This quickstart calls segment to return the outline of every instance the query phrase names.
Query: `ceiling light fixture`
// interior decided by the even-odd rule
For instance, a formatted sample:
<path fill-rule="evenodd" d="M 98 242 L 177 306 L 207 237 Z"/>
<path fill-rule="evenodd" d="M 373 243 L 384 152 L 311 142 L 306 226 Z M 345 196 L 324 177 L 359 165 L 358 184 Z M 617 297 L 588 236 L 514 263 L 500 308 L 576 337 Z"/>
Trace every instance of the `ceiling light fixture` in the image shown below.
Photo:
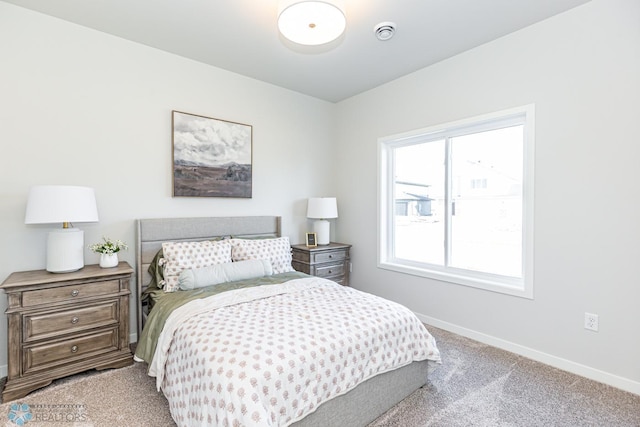
<path fill-rule="evenodd" d="M 346 19 L 342 1 L 333 0 L 317 1 L 284 0 L 280 2 L 280 8 L 278 20 L 278 27 L 283 36 L 296 43 L 303 45 L 320 45 L 328 43 L 340 37 L 346 28 Z"/>
<path fill-rule="evenodd" d="M 396 24 L 392 22 L 382 22 L 374 27 L 374 33 L 380 41 L 386 41 L 390 39 L 394 36 L 396 29 Z"/>

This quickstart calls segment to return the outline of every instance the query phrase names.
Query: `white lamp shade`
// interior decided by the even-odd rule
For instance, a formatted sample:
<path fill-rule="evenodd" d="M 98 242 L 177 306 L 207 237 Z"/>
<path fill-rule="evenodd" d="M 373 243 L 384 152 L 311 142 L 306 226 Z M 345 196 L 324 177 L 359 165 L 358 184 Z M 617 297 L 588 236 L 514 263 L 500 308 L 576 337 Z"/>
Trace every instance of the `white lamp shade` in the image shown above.
<path fill-rule="evenodd" d="M 319 219 L 323 219 L 338 218 L 337 203 L 336 198 L 332 197 L 327 197 L 323 198 L 308 198 L 307 217 L 310 218 Z"/>
<path fill-rule="evenodd" d="M 42 185 L 44 186 L 35 186 L 31 188 L 28 199 L 25 217 L 25 224 L 40 224 L 74 222 L 96 222 L 99 220 L 95 195 L 94 190 L 88 187 L 72 186 Z"/>
<path fill-rule="evenodd" d="M 338 0 L 310 1 L 304 0 L 281 0 L 280 5 L 280 11 L 278 19 L 278 27 L 283 36 L 296 43 L 304 45 L 320 45 L 328 43 L 338 38 L 344 31 L 346 27 L 346 19 L 342 2 Z"/>
<path fill-rule="evenodd" d="M 317 245 L 326 245 L 330 243 L 330 224 L 327 219 L 338 217 L 337 206 L 337 200 L 333 197 L 327 197 L 325 198 L 312 198 L 308 199 L 307 216 L 308 218 L 317 219 L 314 223 L 314 230 L 317 235 Z"/>
<path fill-rule="evenodd" d="M 63 227 L 50 231 L 47 240 L 47 251 L 46 270 L 55 273 L 61 273 L 75 271 L 84 267 L 84 232 L 76 228 L 69 228 L 69 223 L 76 222 L 98 222 L 98 216 L 97 207 L 94 190 L 87 187 L 46 185 L 48 186 L 35 186 L 31 188 L 28 199 L 25 217 L 25 224 L 38 224 L 63 223 Z"/>

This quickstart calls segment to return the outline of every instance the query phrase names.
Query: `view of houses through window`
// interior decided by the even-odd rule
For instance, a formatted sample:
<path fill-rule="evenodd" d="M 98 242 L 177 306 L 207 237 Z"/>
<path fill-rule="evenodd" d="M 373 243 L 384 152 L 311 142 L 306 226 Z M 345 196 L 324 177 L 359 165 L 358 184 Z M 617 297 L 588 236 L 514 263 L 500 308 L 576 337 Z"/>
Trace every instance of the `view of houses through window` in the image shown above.
<path fill-rule="evenodd" d="M 525 113 L 446 129 L 390 139 L 382 142 L 381 200 L 382 236 L 381 263 L 454 274 L 486 279 L 509 285 L 523 286 L 525 261 L 525 165 Z"/>

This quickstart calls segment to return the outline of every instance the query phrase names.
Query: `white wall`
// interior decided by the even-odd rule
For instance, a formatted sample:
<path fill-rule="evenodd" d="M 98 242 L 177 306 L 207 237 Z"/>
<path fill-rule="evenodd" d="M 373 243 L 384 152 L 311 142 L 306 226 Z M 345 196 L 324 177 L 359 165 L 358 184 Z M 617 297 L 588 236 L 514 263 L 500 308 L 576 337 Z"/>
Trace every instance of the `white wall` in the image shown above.
<path fill-rule="evenodd" d="M 86 185 L 95 188 L 101 222 L 94 224 L 75 224 L 85 230 L 85 244 L 96 242 L 104 235 L 135 245 L 134 222 L 136 218 L 157 217 L 249 215 L 282 215 L 284 232 L 295 243 L 302 242 L 307 227 L 306 198 L 329 193 L 329 182 L 319 180 L 313 165 L 332 159 L 331 145 L 334 141 L 332 115 L 334 105 L 270 85 L 0 2 L 0 140 L 0 283 L 12 272 L 44 268 L 46 232 L 50 226 L 26 226 L 23 221 L 27 194 L 31 185 L 44 184 Z M 253 125 L 253 195 L 251 199 L 171 198 L 171 113 L 173 109 Z M 6 365 L 6 316 L 0 316 L 0 366 Z M 129 250 L 120 257 L 135 266 L 134 250 Z M 86 250 L 85 263 L 98 263 L 98 256 Z M 0 314 L 6 309 L 6 297 L 0 299 Z"/>
<path fill-rule="evenodd" d="M 640 88 L 640 3 L 636 0 L 597 0 L 338 104 L 338 134 L 342 151 L 336 160 L 338 199 L 341 204 L 339 223 L 340 240 L 354 244 L 352 282 L 355 287 L 402 302 L 435 324 L 640 394 L 640 284 L 637 267 L 640 256 L 640 198 L 638 194 L 640 146 L 638 131 Z M 535 298 L 530 300 L 378 269 L 376 265 L 376 143 L 380 137 L 531 103 L 536 104 L 535 231 Z M 596 333 L 583 329 L 584 311 L 600 315 L 600 331 Z"/>

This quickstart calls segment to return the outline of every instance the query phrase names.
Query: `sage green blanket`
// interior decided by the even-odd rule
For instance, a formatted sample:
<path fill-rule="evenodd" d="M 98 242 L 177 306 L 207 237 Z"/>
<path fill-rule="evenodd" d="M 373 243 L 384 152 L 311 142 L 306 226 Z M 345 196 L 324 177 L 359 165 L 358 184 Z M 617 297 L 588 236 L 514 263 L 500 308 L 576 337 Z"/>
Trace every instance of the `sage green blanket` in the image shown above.
<path fill-rule="evenodd" d="M 167 319 L 175 309 L 193 300 L 204 298 L 227 291 L 243 288 L 260 286 L 265 285 L 273 285 L 280 284 L 293 279 L 309 277 L 307 274 L 295 271 L 252 279 L 232 282 L 186 291 L 178 291 L 164 294 L 155 304 L 148 317 L 141 335 L 138 339 L 135 355 L 137 359 L 142 360 L 150 364 L 153 358 L 157 344 L 158 338 L 162 330 Z"/>

